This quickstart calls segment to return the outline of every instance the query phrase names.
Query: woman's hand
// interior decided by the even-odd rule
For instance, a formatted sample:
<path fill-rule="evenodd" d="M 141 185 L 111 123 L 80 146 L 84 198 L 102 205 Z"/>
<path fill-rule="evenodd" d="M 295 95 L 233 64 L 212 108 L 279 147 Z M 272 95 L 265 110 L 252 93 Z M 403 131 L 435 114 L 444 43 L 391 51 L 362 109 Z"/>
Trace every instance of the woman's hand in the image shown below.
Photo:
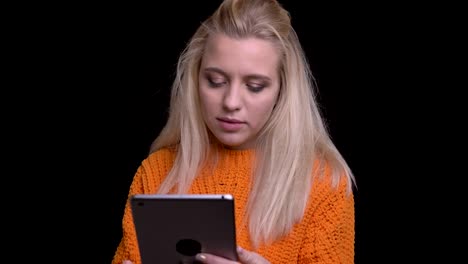
<path fill-rule="evenodd" d="M 196 255 L 196 259 L 199 261 L 203 263 L 210 264 L 220 264 L 224 263 L 227 264 L 231 263 L 231 264 L 235 263 L 250 264 L 269 264 L 270 262 L 268 261 L 260 255 L 254 252 L 248 251 L 238 246 L 237 250 L 239 258 L 239 262 L 228 260 L 224 258 L 209 254 L 205 253 L 201 253 Z"/>
<path fill-rule="evenodd" d="M 236 263 L 236 264 L 240 263 L 245 264 L 269 264 L 271 263 L 260 255 L 254 252 L 248 251 L 240 247 L 237 247 L 237 251 L 239 258 L 239 262 L 228 260 L 227 259 L 210 254 L 204 253 L 200 253 L 196 255 L 196 259 L 202 263 L 211 264 L 220 264 L 224 263 L 227 264 L 231 263 L 232 264 Z M 124 260 L 122 264 L 132 264 L 134 263 L 128 260 Z"/>

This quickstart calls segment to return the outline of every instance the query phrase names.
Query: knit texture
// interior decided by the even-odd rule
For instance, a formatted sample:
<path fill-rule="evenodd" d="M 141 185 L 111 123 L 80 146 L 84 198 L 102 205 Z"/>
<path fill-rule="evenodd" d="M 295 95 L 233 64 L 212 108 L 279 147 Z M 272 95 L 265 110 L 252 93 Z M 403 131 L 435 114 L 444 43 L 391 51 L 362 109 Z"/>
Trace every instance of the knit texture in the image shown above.
<path fill-rule="evenodd" d="M 255 251 L 272 263 L 354 263 L 354 240 L 355 236 L 354 197 L 346 193 L 346 181 L 342 181 L 337 189 L 331 187 L 330 177 L 326 175 L 323 179 L 314 181 L 306 211 L 302 220 L 296 224 L 288 235 L 268 245 L 263 245 Z M 252 160 L 254 156 L 254 150 L 223 150 L 220 158 L 216 167 L 202 170 L 198 177 L 194 181 L 189 192 L 193 194 L 232 194 L 235 200 L 236 239 L 238 245 L 248 250 L 252 250 L 252 246 L 247 225 L 243 220 L 245 213 L 251 180 Z M 147 157 L 138 169 L 130 187 L 129 196 L 136 194 L 150 194 L 155 193 L 172 166 L 175 158 L 175 150 L 161 149 Z M 121 264 L 125 260 L 130 260 L 135 264 L 141 264 L 137 240 L 129 201 L 127 201 L 122 222 L 123 230 L 123 236 L 115 253 L 112 264 Z"/>

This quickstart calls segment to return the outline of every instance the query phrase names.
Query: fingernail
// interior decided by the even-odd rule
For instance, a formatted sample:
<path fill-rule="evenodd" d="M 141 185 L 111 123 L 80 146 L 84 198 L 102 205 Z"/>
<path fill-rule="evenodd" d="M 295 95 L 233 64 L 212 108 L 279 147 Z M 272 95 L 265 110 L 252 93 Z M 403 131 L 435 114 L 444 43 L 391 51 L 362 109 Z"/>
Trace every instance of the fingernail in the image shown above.
<path fill-rule="evenodd" d="M 197 254 L 196 257 L 196 259 L 202 261 L 206 260 L 206 256 L 202 254 Z"/>
<path fill-rule="evenodd" d="M 237 246 L 237 251 L 239 254 L 242 253 L 243 249 L 239 246 Z"/>

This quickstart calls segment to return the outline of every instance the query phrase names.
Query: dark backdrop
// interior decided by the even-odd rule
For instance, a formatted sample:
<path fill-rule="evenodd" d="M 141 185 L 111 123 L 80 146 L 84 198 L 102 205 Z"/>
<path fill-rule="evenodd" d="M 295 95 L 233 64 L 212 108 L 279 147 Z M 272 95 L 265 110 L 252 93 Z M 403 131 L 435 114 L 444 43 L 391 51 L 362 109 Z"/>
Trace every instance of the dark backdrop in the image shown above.
<path fill-rule="evenodd" d="M 95 165 L 84 176 L 100 200 L 99 205 L 89 205 L 99 216 L 93 218 L 93 224 L 99 230 L 92 239 L 93 251 L 99 252 L 94 263 L 106 263 L 110 261 L 121 235 L 121 218 L 130 181 L 138 165 L 147 153 L 149 145 L 166 121 L 169 91 L 178 55 L 201 21 L 211 13 L 220 1 L 189 1 L 185 3 L 164 4 L 160 6 L 114 5 L 102 7 L 93 14 L 87 13 L 89 19 L 78 41 L 83 48 L 76 58 L 83 66 L 79 92 L 86 98 L 83 110 L 89 107 L 92 112 L 88 121 L 92 123 L 85 131 L 94 143 L 89 145 L 90 159 L 86 161 Z M 374 70 L 371 65 L 374 59 L 367 49 L 372 45 L 372 17 L 362 17 L 363 13 L 349 13 L 346 6 L 324 6 L 297 1 L 284 1 L 284 5 L 291 13 L 293 23 L 309 59 L 319 87 L 318 98 L 333 139 L 354 170 L 358 185 L 356 193 L 356 263 L 371 263 L 376 250 L 382 250 L 374 241 L 386 232 L 380 226 L 376 228 L 380 218 L 371 198 L 373 193 L 378 193 L 382 175 L 373 172 L 377 167 L 375 157 L 371 154 L 376 146 L 372 141 L 378 127 L 372 116 L 374 104 L 378 104 L 375 98 L 382 95 L 372 87 L 376 78 Z M 81 55 L 88 61 L 83 64 Z"/>
<path fill-rule="evenodd" d="M 23 132 L 34 131 L 15 143 L 27 145 L 20 152 L 41 151 L 25 166 L 21 164 L 16 168 L 33 170 L 28 174 L 33 181 L 28 190 L 39 190 L 42 213 L 53 212 L 52 217 L 35 214 L 38 227 L 30 228 L 39 232 L 37 246 L 54 232 L 54 255 L 59 254 L 64 258 L 95 263 L 110 263 L 121 236 L 121 219 L 129 185 L 138 165 L 147 154 L 149 146 L 162 127 L 167 117 L 168 97 L 178 56 L 197 27 L 220 4 L 219 0 L 205 1 L 168 1 L 150 5 L 136 3 L 82 4 L 59 6 L 36 14 L 33 6 L 27 10 L 38 17 L 25 24 L 29 32 L 34 32 L 19 46 L 31 61 L 27 65 L 35 73 L 19 79 L 31 79 L 34 83 L 27 92 L 19 88 L 20 93 L 27 94 L 32 103 L 26 115 L 33 120 Z M 292 15 L 292 21 L 308 57 L 319 88 L 318 99 L 333 140 L 348 161 L 357 178 L 356 201 L 356 263 L 394 263 L 414 252 L 414 235 L 420 228 L 417 222 L 406 215 L 417 201 L 407 200 L 400 204 L 405 194 L 412 191 L 407 177 L 402 185 L 397 182 L 406 163 L 402 154 L 415 151 L 416 141 L 397 156 L 390 153 L 401 150 L 397 138 L 418 139 L 418 134 L 403 132 L 402 127 L 415 121 L 407 106 L 414 103 L 409 95 L 416 92 L 401 81 L 408 62 L 400 58 L 414 32 L 399 23 L 413 13 L 398 6 L 369 6 L 338 3 L 323 4 L 287 0 L 282 2 Z M 60 194 L 64 194 L 60 200 L 53 200 Z M 418 168 L 409 168 L 405 173 Z M 18 35 L 27 33 L 19 30 Z"/>

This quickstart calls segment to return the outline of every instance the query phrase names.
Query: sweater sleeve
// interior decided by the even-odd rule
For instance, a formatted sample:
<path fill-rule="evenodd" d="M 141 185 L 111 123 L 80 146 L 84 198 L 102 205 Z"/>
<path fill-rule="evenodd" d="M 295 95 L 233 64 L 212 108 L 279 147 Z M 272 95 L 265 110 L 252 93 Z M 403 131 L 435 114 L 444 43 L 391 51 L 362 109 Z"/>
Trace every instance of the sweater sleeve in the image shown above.
<path fill-rule="evenodd" d="M 307 228 L 307 234 L 303 242 L 298 262 L 303 264 L 310 263 L 333 264 L 337 263 L 354 264 L 355 219 L 354 210 L 354 197 L 352 193 L 347 193 L 346 186 L 347 182 L 342 180 L 337 189 L 331 188 L 329 184 L 320 184 L 320 187 L 314 190 L 312 202 L 317 206 L 312 205 L 307 212 L 309 219 L 309 224 Z"/>
<path fill-rule="evenodd" d="M 133 222 L 133 218 L 130 205 L 130 201 L 129 199 L 133 194 L 142 193 L 144 192 L 143 182 L 145 171 L 141 166 L 135 175 L 131 184 L 130 189 L 127 200 L 125 205 L 123 218 L 122 221 L 122 238 L 118 246 L 111 264 L 122 264 L 124 260 L 131 260 L 135 264 L 141 264 L 135 229 Z"/>
<path fill-rule="evenodd" d="M 140 254 L 138 244 L 129 198 L 133 195 L 137 194 L 154 193 L 158 190 L 157 189 L 172 166 L 175 153 L 167 149 L 163 149 L 152 154 L 146 159 L 142 163 L 136 172 L 131 183 L 124 211 L 122 222 L 122 238 L 117 248 L 112 261 L 112 264 L 121 264 L 125 260 L 129 260 L 133 262 L 133 264 L 141 264 Z"/>

